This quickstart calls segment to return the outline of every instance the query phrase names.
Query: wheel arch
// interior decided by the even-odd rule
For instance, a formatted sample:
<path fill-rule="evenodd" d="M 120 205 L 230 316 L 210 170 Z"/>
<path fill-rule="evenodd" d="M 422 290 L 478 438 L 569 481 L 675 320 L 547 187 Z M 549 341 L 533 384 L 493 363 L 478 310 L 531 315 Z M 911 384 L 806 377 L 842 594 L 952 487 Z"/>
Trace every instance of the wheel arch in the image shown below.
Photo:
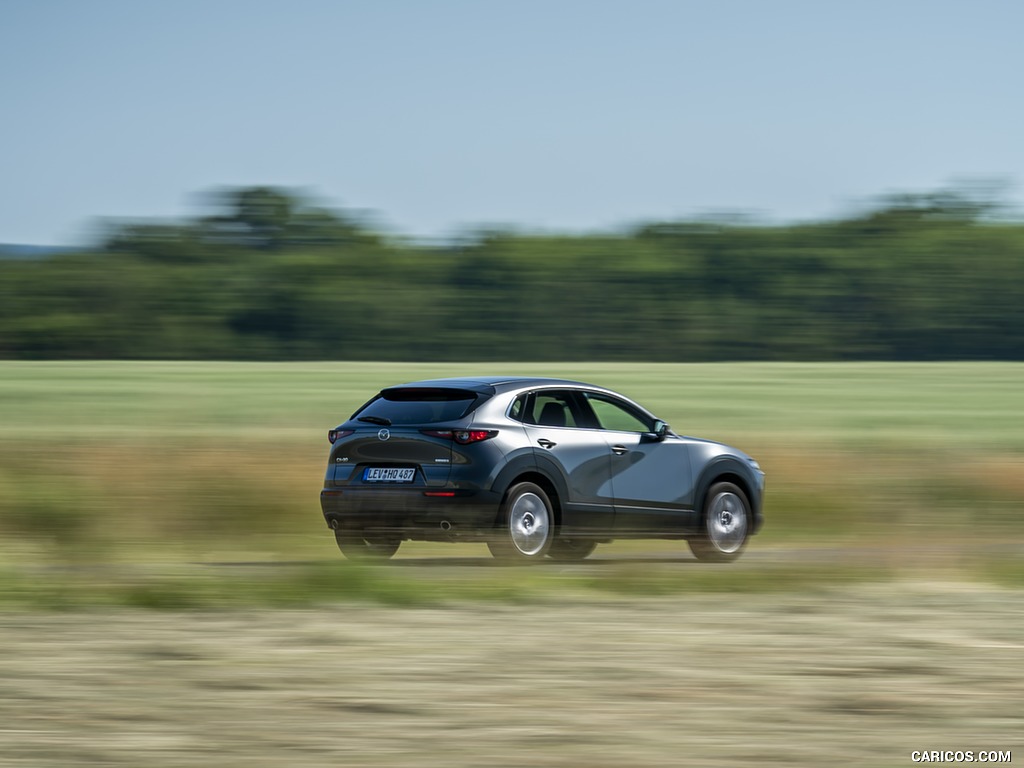
<path fill-rule="evenodd" d="M 760 505 L 760 499 L 756 493 L 756 485 L 741 461 L 733 457 L 723 457 L 712 462 L 702 471 L 697 486 L 697 492 L 694 499 L 695 509 L 698 514 L 699 525 L 703 528 L 707 495 L 711 487 L 717 482 L 728 482 L 732 483 L 742 490 L 751 508 L 752 522 L 758 520 L 761 514 Z"/>
<path fill-rule="evenodd" d="M 567 495 L 565 483 L 560 477 L 557 479 L 534 464 L 519 463 L 508 466 L 499 475 L 492 489 L 502 495 L 502 508 L 509 491 L 512 487 L 521 482 L 531 482 L 543 489 L 551 502 L 555 525 L 560 527 L 562 518 L 562 504 Z M 501 509 L 496 514 L 495 525 L 500 521 Z"/>

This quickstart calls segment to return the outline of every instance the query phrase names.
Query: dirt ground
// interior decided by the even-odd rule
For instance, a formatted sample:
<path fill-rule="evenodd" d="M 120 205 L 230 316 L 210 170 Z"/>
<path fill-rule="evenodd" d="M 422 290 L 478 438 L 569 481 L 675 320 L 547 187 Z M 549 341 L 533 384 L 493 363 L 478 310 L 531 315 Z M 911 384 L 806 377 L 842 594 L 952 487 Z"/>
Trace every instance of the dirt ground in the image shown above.
<path fill-rule="evenodd" d="M 0 766 L 444 766 L 753 766 L 909 766 L 914 749 L 1012 750 L 1017 763 L 1024 761 L 1024 593 L 963 584 L 899 583 L 841 587 L 821 594 L 729 595 L 538 605 L 463 606 L 407 609 L 345 604 L 312 610 L 211 613 L 112 612 L 0 614 Z"/>

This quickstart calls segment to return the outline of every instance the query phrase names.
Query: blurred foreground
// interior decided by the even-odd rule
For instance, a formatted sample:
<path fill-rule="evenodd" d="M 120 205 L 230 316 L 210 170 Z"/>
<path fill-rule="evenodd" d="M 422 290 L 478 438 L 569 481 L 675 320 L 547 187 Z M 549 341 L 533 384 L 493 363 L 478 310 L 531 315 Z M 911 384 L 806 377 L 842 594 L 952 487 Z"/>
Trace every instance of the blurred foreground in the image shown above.
<path fill-rule="evenodd" d="M 402 766 L 456 768 L 463 766 L 736 766 L 909 765 L 913 749 L 1009 750 L 1024 755 L 1021 669 L 1024 593 L 958 584 L 904 582 L 772 595 L 725 594 L 558 604 L 480 604 L 416 610 L 346 604 L 312 610 L 184 613 L 120 612 L 0 615 L 0 765 L 206 766 Z"/>

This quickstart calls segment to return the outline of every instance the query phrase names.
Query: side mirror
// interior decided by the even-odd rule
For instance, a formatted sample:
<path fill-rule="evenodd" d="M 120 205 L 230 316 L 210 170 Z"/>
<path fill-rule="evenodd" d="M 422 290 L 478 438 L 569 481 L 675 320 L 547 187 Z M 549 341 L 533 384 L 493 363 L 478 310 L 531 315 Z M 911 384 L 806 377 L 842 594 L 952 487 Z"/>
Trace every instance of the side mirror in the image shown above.
<path fill-rule="evenodd" d="M 653 426 L 653 430 L 655 437 L 658 441 L 664 440 L 670 432 L 670 428 L 668 424 L 661 420 L 656 420 Z"/>

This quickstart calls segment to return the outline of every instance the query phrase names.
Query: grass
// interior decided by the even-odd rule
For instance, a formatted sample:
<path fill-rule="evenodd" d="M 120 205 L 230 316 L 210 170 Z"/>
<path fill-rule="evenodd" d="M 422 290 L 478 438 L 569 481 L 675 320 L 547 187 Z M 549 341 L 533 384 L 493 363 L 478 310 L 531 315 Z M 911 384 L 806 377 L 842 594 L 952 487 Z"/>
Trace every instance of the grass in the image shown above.
<path fill-rule="evenodd" d="M 0 573 L 0 601 L 17 604 L 113 604 L 198 607 L 237 603 L 302 604 L 332 596 L 416 605 L 451 599 L 489 600 L 560 599 L 559 595 L 674 594 L 679 590 L 801 589 L 820 582 L 897 577 L 922 565 L 904 553 L 943 551 L 959 575 L 1021 587 L 1024 573 L 1004 543 L 1021 539 L 1024 482 L 1024 363 L 914 364 L 495 364 L 439 365 L 384 363 L 259 364 L 132 362 L 0 362 Z M 341 562 L 320 515 L 317 498 L 327 450 L 326 433 L 384 384 L 467 372 L 539 374 L 579 378 L 619 389 L 670 422 L 677 431 L 730 442 L 757 456 L 768 474 L 767 525 L 753 549 L 803 546 L 884 547 L 884 562 L 721 569 L 689 568 L 661 574 L 641 561 L 599 571 L 516 573 L 513 588 L 503 568 L 458 579 L 424 579 L 397 568 L 360 568 Z M 216 561 L 303 562 L 243 579 L 221 573 L 178 575 L 166 572 L 99 578 L 91 565 L 123 567 Z M 459 547 L 413 543 L 402 549 L 417 556 L 458 555 Z M 640 545 L 617 543 L 612 551 L 628 553 Z"/>
<path fill-rule="evenodd" d="M 506 568 L 471 566 L 462 573 L 422 573 L 419 569 L 365 565 L 341 561 L 277 565 L 251 565 L 198 569 L 193 567 L 161 570 L 115 568 L 91 570 L 11 571 L 0 574 L 0 593 L 8 606 L 69 610 L 124 607 L 158 610 L 205 610 L 262 607 L 307 607 L 341 601 L 403 606 L 430 607 L 479 602 L 512 604 L 601 602 L 609 599 L 680 596 L 696 593 L 730 593 L 765 594 L 794 591 L 812 593 L 847 584 L 890 580 L 893 572 L 874 563 L 835 565 L 822 563 L 782 565 L 776 564 L 753 568 L 663 567 L 637 562 L 590 568 L 582 565 L 567 569 L 554 566 Z"/>
<path fill-rule="evenodd" d="M 854 447 L 883 445 L 918 450 L 944 441 L 1024 454 L 1024 363 L 901 363 L 581 364 L 475 364 L 327 363 L 28 362 L 0 362 L 0 439 L 38 439 L 41 434 L 66 438 L 174 437 L 232 439 L 268 434 L 292 443 L 316 441 L 384 384 L 446 375 L 519 373 L 580 378 L 616 388 L 644 404 L 683 433 L 722 437 L 764 437 L 774 444 L 810 440 Z"/>
<path fill-rule="evenodd" d="M 993 554 L 949 548 L 943 552 L 914 553 L 907 559 L 895 551 L 849 553 L 708 567 L 691 561 L 616 560 L 588 564 L 503 567 L 484 562 L 454 566 L 404 567 L 401 561 L 384 565 L 366 565 L 342 560 L 281 563 L 268 562 L 151 567 L 135 566 L 70 566 L 0 571 L 0 596 L 6 606 L 72 610 L 124 607 L 157 610 L 214 610 L 261 607 L 300 608 L 340 602 L 371 603 L 396 606 L 438 607 L 470 603 L 522 604 L 526 603 L 575 604 L 652 597 L 680 597 L 696 594 L 767 594 L 790 593 L 826 595 L 837 587 L 868 583 L 978 582 L 1016 589 L 1024 588 L 1024 570 L 1019 557 L 996 549 Z"/>

